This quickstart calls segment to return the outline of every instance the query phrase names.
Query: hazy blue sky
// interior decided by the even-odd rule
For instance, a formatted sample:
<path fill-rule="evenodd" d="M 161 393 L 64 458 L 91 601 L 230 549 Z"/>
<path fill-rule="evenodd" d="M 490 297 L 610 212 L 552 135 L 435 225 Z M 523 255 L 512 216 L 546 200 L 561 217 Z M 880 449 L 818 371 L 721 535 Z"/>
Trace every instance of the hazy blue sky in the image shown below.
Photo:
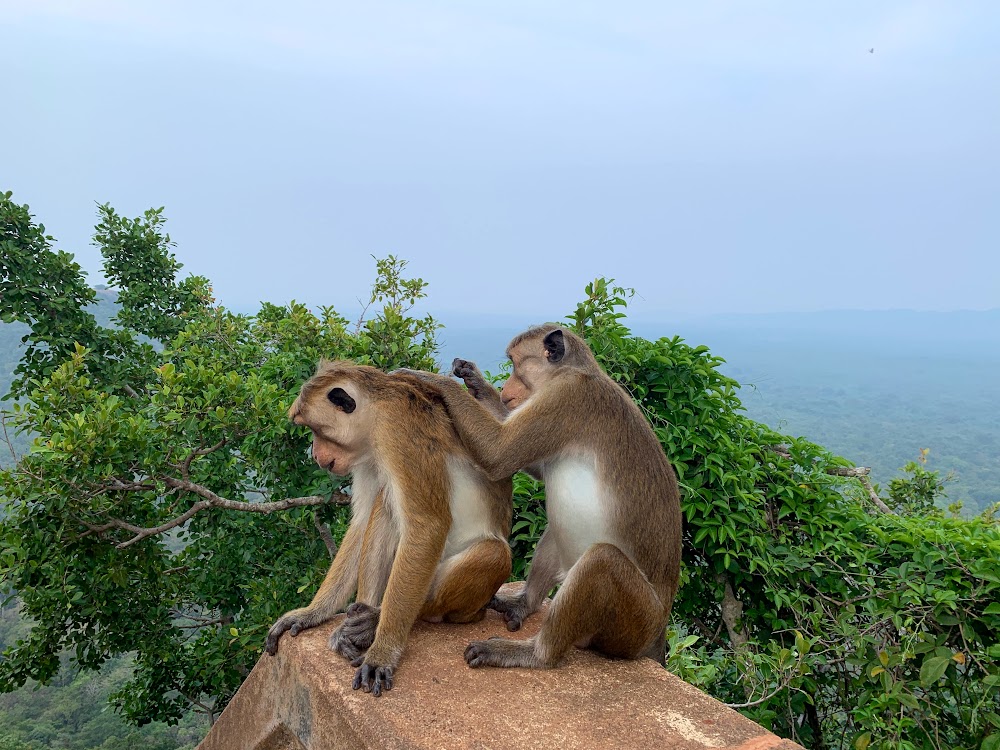
<path fill-rule="evenodd" d="M 0 0 L 0 67 L 4 71 L 0 133 L 0 189 L 11 189 L 99 282 L 100 256 L 90 244 L 96 201 L 109 201 L 128 216 L 163 204 L 185 270 L 211 277 L 222 303 L 251 308 L 260 299 L 353 307 L 373 280 L 373 255 L 400 254 L 430 285 L 432 311 L 500 312 L 512 308 L 549 319 L 570 311 L 588 280 L 604 274 L 638 290 L 637 314 L 816 310 L 836 308 L 983 309 L 1000 304 L 1000 3 L 984 2 L 520 2 L 283 2 Z"/>

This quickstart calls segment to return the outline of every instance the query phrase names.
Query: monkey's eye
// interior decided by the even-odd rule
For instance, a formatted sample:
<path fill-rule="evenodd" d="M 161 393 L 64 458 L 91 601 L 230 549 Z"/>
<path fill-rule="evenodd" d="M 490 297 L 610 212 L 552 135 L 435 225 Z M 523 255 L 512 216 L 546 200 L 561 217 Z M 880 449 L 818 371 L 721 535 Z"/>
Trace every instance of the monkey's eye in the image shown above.
<path fill-rule="evenodd" d="M 327 395 L 328 400 L 336 407 L 348 414 L 352 413 L 356 408 L 356 402 L 344 389 L 337 387 L 329 391 Z"/>

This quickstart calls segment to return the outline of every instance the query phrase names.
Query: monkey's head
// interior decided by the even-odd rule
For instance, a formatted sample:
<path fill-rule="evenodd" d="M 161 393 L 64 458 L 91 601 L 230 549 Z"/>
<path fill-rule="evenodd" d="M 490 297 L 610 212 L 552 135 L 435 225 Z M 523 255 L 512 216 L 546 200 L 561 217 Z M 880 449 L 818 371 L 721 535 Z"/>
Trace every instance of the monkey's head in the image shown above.
<path fill-rule="evenodd" d="M 508 346 L 507 355 L 512 365 L 512 371 L 501 391 L 501 400 L 510 411 L 524 404 L 533 394 L 545 387 L 549 380 L 566 367 L 587 369 L 599 367 L 586 342 L 560 325 L 551 323 L 532 327 L 515 337 Z"/>
<path fill-rule="evenodd" d="M 295 424 L 309 427 L 313 435 L 312 456 L 319 466 L 338 475 L 346 475 L 370 453 L 375 410 L 371 394 L 374 381 L 387 376 L 373 368 L 360 366 L 350 362 L 335 362 L 321 361 L 315 375 L 306 382 L 289 410 L 289 417 Z"/>

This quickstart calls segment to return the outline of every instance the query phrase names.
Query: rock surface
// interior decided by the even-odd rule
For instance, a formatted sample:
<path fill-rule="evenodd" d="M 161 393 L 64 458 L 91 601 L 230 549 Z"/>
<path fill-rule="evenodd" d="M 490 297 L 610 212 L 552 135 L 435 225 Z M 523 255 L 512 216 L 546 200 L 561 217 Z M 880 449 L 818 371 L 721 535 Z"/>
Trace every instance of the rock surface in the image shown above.
<path fill-rule="evenodd" d="M 508 635 L 500 617 L 491 611 L 483 622 L 469 625 L 417 624 L 413 629 L 392 690 L 379 698 L 351 689 L 355 669 L 327 647 L 327 638 L 338 620 L 292 638 L 286 633 L 275 657 L 264 654 L 198 750 L 324 750 L 331 749 L 439 750 L 463 748 L 517 750 L 536 747 L 557 750 L 637 748 L 756 750 L 801 750 L 797 744 L 779 738 L 677 678 L 652 661 L 614 661 L 588 651 L 577 651 L 555 670 L 469 669 L 461 656 L 468 641 Z M 536 613 L 514 637 L 527 637 L 537 632 L 543 613 Z"/>

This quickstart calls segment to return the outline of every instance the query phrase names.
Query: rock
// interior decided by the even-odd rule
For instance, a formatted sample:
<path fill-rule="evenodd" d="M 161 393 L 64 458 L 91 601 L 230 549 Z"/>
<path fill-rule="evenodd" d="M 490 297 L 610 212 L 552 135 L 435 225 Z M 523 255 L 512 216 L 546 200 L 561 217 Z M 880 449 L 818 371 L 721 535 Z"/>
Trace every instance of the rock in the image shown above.
<path fill-rule="evenodd" d="M 463 625 L 417 623 L 412 632 L 392 690 L 378 698 L 351 688 L 355 669 L 327 647 L 328 637 L 340 619 L 292 638 L 285 633 L 276 656 L 263 655 L 198 750 L 325 750 L 329 749 L 440 750 L 463 748 L 517 750 L 536 747 L 557 750 L 643 748 L 754 750 L 802 750 L 797 744 L 780 739 L 647 659 L 636 661 L 611 660 L 590 651 L 576 650 L 556 670 L 470 669 L 462 657 L 468 641 L 508 635 L 500 616 L 490 611 L 481 623 Z M 544 613 L 538 612 L 513 637 L 529 637 L 537 632 Z"/>

